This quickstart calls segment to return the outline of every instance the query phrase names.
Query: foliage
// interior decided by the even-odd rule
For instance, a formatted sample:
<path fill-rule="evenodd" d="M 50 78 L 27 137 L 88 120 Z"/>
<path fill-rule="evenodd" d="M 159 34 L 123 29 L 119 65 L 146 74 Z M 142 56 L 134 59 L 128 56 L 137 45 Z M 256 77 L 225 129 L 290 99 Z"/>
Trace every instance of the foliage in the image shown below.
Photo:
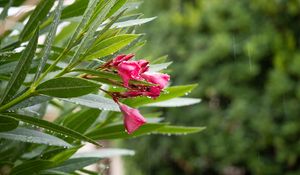
<path fill-rule="evenodd" d="M 214 0 L 207 1 L 203 0 L 175 0 L 170 3 L 166 1 L 153 0 L 144 2 L 143 10 L 146 14 L 153 13 L 158 14 L 158 20 L 154 21 L 154 24 L 140 29 L 150 34 L 147 35 L 149 43 L 144 50 L 150 54 L 154 49 L 157 55 L 167 54 L 179 64 L 174 65 L 172 75 L 176 79 L 174 83 L 196 82 L 202 85 L 193 92 L 194 96 L 203 98 L 200 106 L 188 107 L 184 109 L 171 109 L 166 112 L 168 121 L 197 125 L 205 124 L 208 128 L 205 132 L 195 135 L 179 138 L 147 137 L 125 143 L 135 145 L 137 141 L 141 146 L 137 151 L 134 162 L 139 162 L 134 169 L 140 169 L 142 174 L 154 174 L 158 175 L 177 174 L 288 174 L 300 174 L 300 157 L 299 142 L 300 129 L 299 120 L 299 83 L 300 73 L 299 44 L 300 26 L 298 20 L 300 16 L 300 10 L 299 2 L 295 0 L 288 1 L 266 0 L 241 1 L 231 0 L 224 1 Z M 149 161 L 143 162 L 145 155 Z M 165 43 L 162 48 L 161 43 Z"/>
<path fill-rule="evenodd" d="M 94 152 L 84 153 L 77 152 L 87 141 L 99 147 L 104 140 L 122 139 L 151 134 L 182 134 L 198 132 L 204 129 L 203 127 L 187 127 L 170 125 L 157 118 L 152 109 L 146 108 L 152 105 L 157 106 L 165 106 L 164 102 L 173 100 L 168 106 L 180 106 L 198 103 L 199 99 L 185 98 L 181 101 L 177 98 L 194 89 L 196 85 L 173 86 L 166 88 L 160 97 L 153 99 L 138 97 L 134 99 L 116 99 L 114 94 L 120 94 L 128 88 L 123 86 L 124 80 L 122 76 L 106 67 L 120 53 L 126 54 L 138 51 L 144 44 L 143 35 L 136 33 L 136 26 L 149 22 L 155 18 L 142 18 L 140 13 L 136 10 L 140 3 L 135 1 L 117 0 L 77 0 L 73 3 L 66 5 L 63 0 L 41 0 L 34 9 L 24 13 L 21 18 L 10 17 L 7 12 L 13 7 L 21 7 L 24 0 L 13 0 L 0 3 L 2 10 L 0 17 L 1 28 L 0 43 L 0 165 L 0 174 L 74 174 L 81 172 L 88 174 L 96 174 L 84 169 L 87 165 L 95 163 L 104 158 L 119 155 L 133 155 L 132 150 L 101 148 Z M 140 107 L 149 121 L 131 134 L 127 133 L 123 125 L 119 107 L 121 102 L 136 108 Z M 48 121 L 43 118 L 48 107 L 56 108 L 59 112 L 59 116 L 52 122 Z M 153 87 L 157 85 L 141 80 L 131 80 L 129 88 L 138 87 Z M 150 69 L 158 72 L 165 68 L 170 63 L 150 64 Z M 17 24 L 10 28 L 6 25 L 9 18 L 17 21 L 8 21 Z"/>

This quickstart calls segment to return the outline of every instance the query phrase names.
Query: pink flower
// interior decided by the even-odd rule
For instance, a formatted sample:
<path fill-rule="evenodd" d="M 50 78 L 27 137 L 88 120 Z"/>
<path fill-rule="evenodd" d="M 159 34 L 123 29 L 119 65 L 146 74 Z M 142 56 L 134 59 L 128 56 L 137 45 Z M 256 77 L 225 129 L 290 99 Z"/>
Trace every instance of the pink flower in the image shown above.
<path fill-rule="evenodd" d="M 157 86 L 152 86 L 150 87 L 146 87 L 142 89 L 138 90 L 128 91 L 121 93 L 115 95 L 119 97 L 120 98 L 127 98 L 141 96 L 147 96 L 152 98 L 156 98 L 159 97 L 160 93 L 161 93 L 161 89 Z"/>
<path fill-rule="evenodd" d="M 155 98 L 159 97 L 161 92 L 161 88 L 158 86 L 151 86 L 147 92 L 143 92 L 145 93 L 142 95 L 147 96 L 153 98 Z"/>
<path fill-rule="evenodd" d="M 124 86 L 127 87 L 128 87 L 129 80 L 133 79 L 134 80 L 140 80 L 142 79 L 140 75 L 141 68 L 137 61 L 124 61 L 120 63 L 117 68 L 118 69 L 118 73 L 121 77 L 123 81 Z"/>
<path fill-rule="evenodd" d="M 124 123 L 126 131 L 130 134 L 132 133 L 145 123 L 147 123 L 146 122 L 145 118 L 141 115 L 137 109 L 131 108 L 130 107 L 120 103 L 118 103 L 120 109 L 124 116 Z"/>
<path fill-rule="evenodd" d="M 129 55 L 121 54 L 123 55 L 118 55 L 118 56 L 114 58 L 110 64 L 112 65 L 110 66 L 115 66 L 116 67 L 117 66 L 124 61 L 128 61 L 129 60 L 133 57 L 134 57 L 134 54 L 127 54 Z"/>
<path fill-rule="evenodd" d="M 122 96 L 124 98 L 133 97 L 142 96 L 144 92 L 140 91 L 127 91 L 123 93 Z"/>
<path fill-rule="evenodd" d="M 139 60 L 138 63 L 139 64 L 141 68 L 140 73 L 141 74 L 149 70 L 149 64 L 148 66 L 149 62 L 145 60 Z"/>
<path fill-rule="evenodd" d="M 162 89 L 166 87 L 170 79 L 170 76 L 168 74 L 156 73 L 152 73 L 146 72 L 142 74 L 141 73 L 142 78 L 143 78 L 147 81 L 154 84 L 157 84 L 160 89 Z"/>

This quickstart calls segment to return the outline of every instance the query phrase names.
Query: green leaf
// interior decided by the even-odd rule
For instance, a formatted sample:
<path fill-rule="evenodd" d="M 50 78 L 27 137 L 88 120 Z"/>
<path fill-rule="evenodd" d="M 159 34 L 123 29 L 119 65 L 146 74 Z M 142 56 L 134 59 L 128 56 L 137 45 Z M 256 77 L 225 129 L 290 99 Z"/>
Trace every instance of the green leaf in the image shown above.
<path fill-rule="evenodd" d="M 155 103 L 172 99 L 173 98 L 182 96 L 187 94 L 191 92 L 197 85 L 198 84 L 190 84 L 192 85 L 179 86 L 175 86 L 167 88 L 164 90 L 165 92 L 161 94 L 158 98 L 154 99 L 152 99 L 145 97 L 140 97 L 129 99 L 124 100 L 123 102 L 128 105 L 134 107 L 142 106 L 148 104 Z"/>
<path fill-rule="evenodd" d="M 77 146 L 79 147 L 70 148 L 72 149 L 67 149 L 61 152 L 56 154 L 52 157 L 49 160 L 53 162 L 57 165 L 67 160 L 81 148 L 81 146 Z"/>
<path fill-rule="evenodd" d="M 164 69 L 167 69 L 168 66 L 172 64 L 172 62 L 166 62 L 168 63 L 154 64 L 150 65 L 149 68 L 149 72 L 158 72 Z"/>
<path fill-rule="evenodd" d="M 9 110 L 13 110 L 20 109 L 32 106 L 46 102 L 51 100 L 51 97 L 45 96 L 32 96 L 34 97 L 30 97 L 14 106 L 9 109 Z"/>
<path fill-rule="evenodd" d="M 101 5 L 99 9 L 96 8 L 99 6 L 96 6 L 95 11 L 99 11 L 99 14 L 95 14 L 93 13 L 94 16 L 90 16 L 89 21 L 85 24 L 84 28 L 87 29 L 87 30 L 80 43 L 77 50 L 76 50 L 75 54 L 70 61 L 70 63 L 72 63 L 77 64 L 75 63 L 82 60 L 81 56 L 85 54 L 89 47 L 92 45 L 96 38 L 94 36 L 98 26 L 102 23 L 105 18 L 105 17 L 109 11 L 109 10 L 113 4 L 113 0 L 109 0 L 107 1 L 103 1 L 103 3 L 104 4 L 100 3 Z"/>
<path fill-rule="evenodd" d="M 100 145 L 95 141 L 93 140 L 88 137 L 81 134 L 68 128 L 52 123 L 45 120 L 40 119 L 27 116 L 19 115 L 13 113 L 9 113 L 7 114 L 0 114 L 0 116 L 10 117 L 22 121 L 26 123 L 32 124 L 39 127 L 47 129 L 51 131 L 71 137 L 75 139 L 83 140 L 94 144 L 96 145 Z"/>
<path fill-rule="evenodd" d="M 119 10 L 121 11 L 124 10 L 120 8 L 128 1 L 126 0 L 117 0 L 117 1 L 111 9 L 107 15 L 107 17 L 110 17 L 111 16 Z"/>
<path fill-rule="evenodd" d="M 100 0 L 91 0 L 88 5 L 82 17 L 82 19 L 76 28 L 76 29 L 71 38 L 69 41 L 68 46 L 72 46 L 76 41 L 77 38 L 80 38 L 80 35 L 83 35 L 84 32 L 83 31 L 84 27 L 87 25 L 91 18 L 93 13 L 96 9 L 95 7 L 99 1 Z"/>
<path fill-rule="evenodd" d="M 30 68 L 31 63 L 35 53 L 37 43 L 38 35 L 38 29 L 36 29 L 34 35 L 27 46 L 23 52 L 17 65 L 7 85 L 4 93 L 1 100 L 0 104 L 4 104 L 8 102 L 16 93 L 19 89 L 24 81 L 27 74 Z"/>
<path fill-rule="evenodd" d="M 84 133 L 88 130 L 98 117 L 100 113 L 100 110 L 96 109 L 82 109 L 82 110 L 67 117 L 65 119 L 63 122 L 63 124 L 64 126 L 76 131 L 80 133 Z"/>
<path fill-rule="evenodd" d="M 74 31 L 77 25 L 77 23 L 70 23 L 70 24 L 62 28 L 60 32 L 56 35 L 54 42 L 54 45 L 59 46 L 65 45 L 64 44 L 64 42 L 73 34 L 69 31 Z M 63 50 L 63 49 L 59 51 L 60 52 L 64 51 Z"/>
<path fill-rule="evenodd" d="M 49 169 L 49 171 L 58 171 L 70 173 L 83 168 L 89 165 L 96 163 L 99 159 L 99 158 L 88 157 L 86 158 L 73 158 L 68 160 L 64 162 L 58 166 L 54 168 Z"/>
<path fill-rule="evenodd" d="M 100 85 L 96 83 L 83 79 L 79 78 L 67 77 L 60 77 L 58 78 L 54 78 L 42 83 L 36 88 L 36 92 L 42 94 L 57 97 L 65 98 L 82 96 L 83 95 L 88 94 L 98 89 Z"/>
<path fill-rule="evenodd" d="M 62 12 L 61 17 L 63 19 L 71 18 L 72 17 L 81 16 L 85 11 L 88 5 L 88 2 L 90 1 L 82 0 L 76 0 L 74 3 L 64 8 Z"/>
<path fill-rule="evenodd" d="M 72 158 L 82 158 L 87 157 L 102 158 L 106 158 L 118 156 L 124 156 L 128 155 L 132 156 L 136 153 L 132 150 L 125 149 L 107 148 L 103 148 L 95 151 L 89 152 L 87 152 L 77 153 L 72 156 Z"/>
<path fill-rule="evenodd" d="M 165 56 L 162 56 L 153 60 L 151 60 L 151 63 L 154 64 L 161 64 L 167 61 L 168 57 L 168 55 L 163 55 Z"/>
<path fill-rule="evenodd" d="M 13 0 L 9 0 L 9 1 L 4 7 L 2 10 L 1 14 L 0 15 L 0 20 L 2 23 L 3 19 L 4 21 L 5 19 L 8 15 L 8 11 L 12 4 Z"/>
<path fill-rule="evenodd" d="M 24 3 L 25 0 L 15 0 L 11 1 L 13 2 L 11 6 L 19 6 Z M 0 7 L 3 7 L 9 3 L 7 0 L 1 0 L 0 3 Z"/>
<path fill-rule="evenodd" d="M 52 7 L 55 1 L 56 0 L 43 0 L 37 5 L 35 9 L 32 13 L 29 19 L 24 28 L 20 34 L 20 36 L 19 40 L 22 42 L 28 40 L 31 36 L 31 34 L 36 28 L 39 24 L 39 22 L 45 18 Z"/>
<path fill-rule="evenodd" d="M 103 97 L 99 95 L 91 94 L 89 94 L 87 95 L 75 98 L 66 98 L 62 99 L 62 100 L 73 103 L 88 107 L 93 108 L 94 108 L 107 111 L 120 111 L 120 110 L 118 106 L 113 100 Z"/>
<path fill-rule="evenodd" d="M 200 99 L 192 98 L 174 98 L 169 100 L 153 103 L 151 103 L 144 106 L 155 107 L 178 107 L 191 105 L 196 104 L 201 102 L 201 100 Z"/>
<path fill-rule="evenodd" d="M 35 174 L 41 171 L 42 170 L 46 169 L 52 166 L 53 163 L 51 161 L 39 160 L 30 160 L 23 163 L 13 168 L 11 174 L 9 175 L 30 175 Z"/>
<path fill-rule="evenodd" d="M 142 25 L 143 24 L 151 21 L 155 19 L 157 17 L 151 17 L 153 18 L 148 18 L 136 19 L 125 21 L 116 23 L 111 26 L 111 28 L 122 28 L 134 26 L 138 25 Z M 99 29 L 103 28 L 104 26 L 105 25 L 101 25 Z"/>
<path fill-rule="evenodd" d="M 45 66 L 51 51 L 51 47 L 54 40 L 57 29 L 60 19 L 61 12 L 63 4 L 63 0 L 59 0 L 58 3 L 58 4 L 54 12 L 54 19 L 49 31 L 49 32 L 46 39 L 44 47 L 42 51 L 42 57 L 40 61 L 40 63 L 37 68 L 36 74 L 34 78 L 34 81 L 36 81 L 39 77 L 43 70 Z"/>
<path fill-rule="evenodd" d="M 165 126 L 164 126 L 160 128 L 156 129 L 157 130 L 152 133 L 162 134 L 173 135 L 184 135 L 188 134 L 195 133 L 202 131 L 207 128 L 205 127 L 193 127 L 177 126 L 173 126 L 167 125 Z"/>
<path fill-rule="evenodd" d="M 38 131 L 30 129 L 22 128 L 18 128 L 16 129 L 11 131 L 5 132 L 1 132 L 0 134 L 0 138 L 8 139 L 13 140 L 25 142 L 50 145 L 65 147 L 71 147 L 73 146 L 63 140 L 54 136 Z M 3 117 L 2 115 L 1 118 Z"/>
<path fill-rule="evenodd" d="M 135 137 L 147 134 L 148 133 L 150 133 L 164 126 L 166 124 L 150 123 L 149 123 L 142 126 L 132 134 L 128 134 L 125 130 L 124 125 L 122 124 L 113 125 L 100 128 L 96 128 L 88 133 L 87 132 L 87 136 L 97 140 L 103 140 L 118 139 L 122 139 Z"/>
<path fill-rule="evenodd" d="M 12 62 L 9 62 L 6 64 L 1 65 L 0 68 L 0 74 L 8 74 L 12 73 L 16 66 L 17 66 L 18 62 L 16 61 Z"/>
<path fill-rule="evenodd" d="M 44 170 L 40 172 L 39 171 L 39 175 L 74 175 L 72 174 L 59 171 L 51 170 Z M 99 174 L 94 174 L 97 175 Z"/>
<path fill-rule="evenodd" d="M 89 52 L 85 58 L 85 60 L 91 60 L 96 58 L 100 58 L 114 53 L 131 43 L 134 40 L 141 35 L 133 34 L 122 34 L 124 35 L 120 35 L 109 38 L 98 43 L 87 52 Z"/>
<path fill-rule="evenodd" d="M 0 132 L 9 131 L 14 129 L 18 127 L 19 122 L 16 120 L 12 118 L 2 117 L 0 117 Z"/>

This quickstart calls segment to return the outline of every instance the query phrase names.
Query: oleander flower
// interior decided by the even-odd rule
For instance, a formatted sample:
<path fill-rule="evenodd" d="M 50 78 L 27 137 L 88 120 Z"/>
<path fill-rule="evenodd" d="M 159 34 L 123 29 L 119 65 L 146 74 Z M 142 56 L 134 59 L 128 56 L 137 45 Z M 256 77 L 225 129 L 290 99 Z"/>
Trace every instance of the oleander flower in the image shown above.
<path fill-rule="evenodd" d="M 146 72 L 142 74 L 141 73 L 141 77 L 145 79 L 147 81 L 154 84 L 158 85 L 158 86 L 160 89 L 164 89 L 167 85 L 170 79 L 170 76 L 167 74 L 160 73 L 154 72 Z"/>
<path fill-rule="evenodd" d="M 149 87 L 148 91 L 144 92 L 143 95 L 146 96 L 153 98 L 155 98 L 159 97 L 161 92 L 161 88 L 158 86 L 153 86 Z"/>
<path fill-rule="evenodd" d="M 121 77 L 123 81 L 124 86 L 128 88 L 129 80 L 140 80 L 143 78 L 140 75 L 141 68 L 137 61 L 124 61 L 120 63 L 117 68 L 118 72 L 118 73 Z"/>
<path fill-rule="evenodd" d="M 157 86 L 152 86 L 148 87 L 145 87 L 138 90 L 132 90 L 121 93 L 118 94 L 120 98 L 128 98 L 140 96 L 145 96 L 153 98 L 157 98 L 160 94 L 161 93 L 161 89 Z"/>
<path fill-rule="evenodd" d="M 123 55 L 119 55 L 113 59 L 110 63 L 110 65 L 116 67 L 121 63 L 124 61 L 128 61 L 129 60 L 133 57 L 134 57 L 134 54 L 127 54 L 129 55 L 121 54 Z"/>
<path fill-rule="evenodd" d="M 120 109 L 124 116 L 124 123 L 126 131 L 130 134 L 137 130 L 139 127 L 146 123 L 146 119 L 142 116 L 138 110 L 130 107 L 124 104 L 120 103 L 118 103 Z"/>
<path fill-rule="evenodd" d="M 141 68 L 140 70 L 140 74 L 141 74 L 149 70 L 149 62 L 145 60 L 140 60 L 138 61 L 137 61 Z"/>

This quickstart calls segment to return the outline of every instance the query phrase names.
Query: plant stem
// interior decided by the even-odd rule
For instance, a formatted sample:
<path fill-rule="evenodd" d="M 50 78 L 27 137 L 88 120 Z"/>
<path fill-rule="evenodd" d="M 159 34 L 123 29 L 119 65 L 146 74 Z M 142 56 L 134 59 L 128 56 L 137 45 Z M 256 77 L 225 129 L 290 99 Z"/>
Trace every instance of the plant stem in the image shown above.
<path fill-rule="evenodd" d="M 30 89 L 32 88 L 29 89 L 24 93 L 11 101 L 8 103 L 0 107 L 0 112 L 2 112 L 17 104 L 22 101 L 28 98 L 34 94 L 34 89 Z"/>

